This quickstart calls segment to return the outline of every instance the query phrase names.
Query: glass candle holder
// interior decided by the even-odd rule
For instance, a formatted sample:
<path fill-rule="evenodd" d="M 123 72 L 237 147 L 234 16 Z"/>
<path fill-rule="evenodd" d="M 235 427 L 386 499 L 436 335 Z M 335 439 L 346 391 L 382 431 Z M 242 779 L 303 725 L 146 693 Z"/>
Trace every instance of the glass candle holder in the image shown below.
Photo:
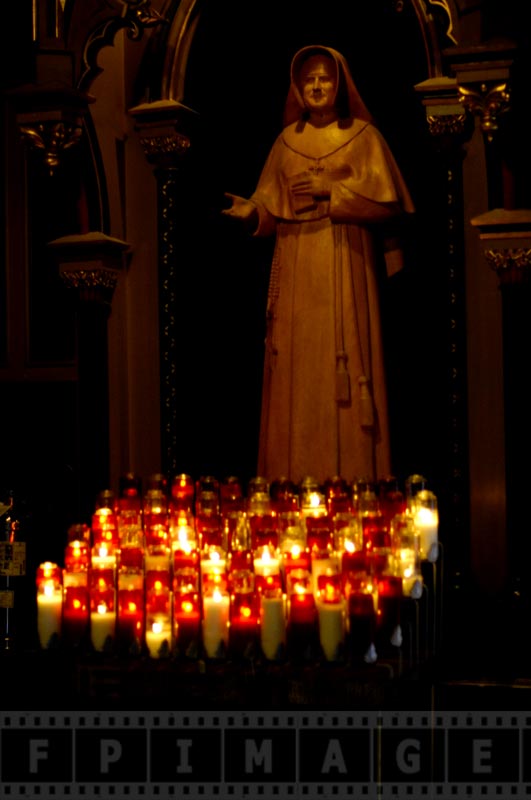
<path fill-rule="evenodd" d="M 327 661 L 336 661 L 340 659 L 343 653 L 346 627 L 345 620 L 345 600 L 342 593 L 338 574 L 331 576 L 321 575 L 316 595 L 316 602 L 318 614 L 319 632 L 319 638 L 322 651 Z"/>
<path fill-rule="evenodd" d="M 203 647 L 207 658 L 220 658 L 225 657 L 228 645 L 229 627 L 230 598 L 228 593 L 216 588 L 202 595 L 202 633 Z"/>
<path fill-rule="evenodd" d="M 270 545 L 266 545 L 256 550 L 254 555 L 253 566 L 256 590 L 261 593 L 267 590 L 281 587 L 281 581 L 280 560 L 275 549 Z"/>
<path fill-rule="evenodd" d="M 87 539 L 72 539 L 66 544 L 64 555 L 64 566 L 67 571 L 71 572 L 86 571 L 88 568 L 90 560 L 90 546 Z"/>
<path fill-rule="evenodd" d="M 329 577 L 340 574 L 340 564 L 339 555 L 330 548 L 323 550 L 315 550 L 311 552 L 311 563 L 312 589 L 315 593 L 318 588 L 318 581 L 321 576 L 325 576 Z"/>
<path fill-rule="evenodd" d="M 90 528 L 85 524 L 71 526 L 68 531 L 68 540 L 65 549 L 63 575 L 63 609 L 62 628 L 63 638 L 70 644 L 75 646 L 80 644 L 88 632 L 90 616 L 89 587 L 89 568 L 91 556 L 90 547 Z"/>
<path fill-rule="evenodd" d="M 415 498 L 418 492 L 427 489 L 427 479 L 423 476 L 419 474 L 412 474 L 406 478 L 405 484 L 406 506 L 407 510 L 413 511 L 415 503 Z"/>
<path fill-rule="evenodd" d="M 62 571 L 58 564 L 47 561 L 39 565 L 36 576 L 37 598 L 37 624 L 38 636 L 41 648 L 45 649 L 50 647 L 54 640 L 60 638 L 62 625 L 63 590 L 62 585 Z"/>
<path fill-rule="evenodd" d="M 353 551 L 359 551 L 363 549 L 363 537 L 361 523 L 357 515 L 350 512 L 342 512 L 335 515 L 333 522 L 333 548 L 339 555 L 346 549 Z"/>
<path fill-rule="evenodd" d="M 105 546 L 110 550 L 115 550 L 119 544 L 118 526 L 115 510 L 116 499 L 114 493 L 110 490 L 105 490 L 99 493 L 96 502 L 96 507 L 92 516 L 91 526 L 92 538 L 92 543 L 94 547 Z"/>
<path fill-rule="evenodd" d="M 195 575 L 195 579 L 198 583 L 200 568 L 200 560 L 199 551 L 190 547 L 184 546 L 181 548 L 174 549 L 172 553 L 172 568 L 174 576 L 182 570 L 189 570 Z"/>
<path fill-rule="evenodd" d="M 345 514 L 352 513 L 352 497 L 346 480 L 340 476 L 335 476 L 325 481 L 324 488 L 329 517 L 333 520 L 337 514 Z"/>
<path fill-rule="evenodd" d="M 210 546 L 205 552 L 201 554 L 200 569 L 200 574 L 201 588 L 202 592 L 207 592 L 217 588 L 225 592 L 228 584 L 227 563 L 225 552 L 220 547 Z"/>
<path fill-rule="evenodd" d="M 398 573 L 401 577 L 403 594 L 407 596 L 412 596 L 418 599 L 422 592 L 422 582 L 419 533 L 416 528 L 412 514 L 404 512 L 395 516 L 391 523 L 391 541 L 396 560 Z"/>
<path fill-rule="evenodd" d="M 194 482 L 191 476 L 184 473 L 173 476 L 171 481 L 169 503 L 171 513 L 175 513 L 184 512 L 188 514 L 193 514 L 194 508 L 195 489 Z"/>
<path fill-rule="evenodd" d="M 287 609 L 286 596 L 279 585 L 272 588 L 266 588 L 260 595 L 260 641 L 262 652 L 267 660 L 280 660 L 283 656 L 286 644 L 286 621 Z"/>
<path fill-rule="evenodd" d="M 311 585 L 311 579 L 308 574 L 308 585 L 301 581 L 290 581 L 287 591 L 288 601 L 288 622 L 291 627 L 295 626 L 299 633 L 301 628 L 305 628 L 308 632 L 309 638 L 311 638 L 310 631 L 313 632 L 317 619 L 317 609 L 313 593 L 310 589 Z"/>
<path fill-rule="evenodd" d="M 439 520 L 437 498 L 435 494 L 429 490 L 420 490 L 415 496 L 413 508 L 413 516 L 416 528 L 419 534 L 419 546 L 421 559 L 426 559 L 431 562 L 435 562 L 438 557 L 438 536 Z"/>
<path fill-rule="evenodd" d="M 145 556 L 145 591 L 146 615 L 165 617 L 171 614 L 171 586 L 170 553 L 167 551 L 157 552 L 159 551 L 152 552 L 148 551 Z"/>
<path fill-rule="evenodd" d="M 90 611 L 88 576 L 88 568 L 73 571 L 65 567 L 63 571 L 63 601 L 62 634 L 63 639 L 70 645 L 77 646 L 83 641 L 89 629 Z"/>
<path fill-rule="evenodd" d="M 149 654 L 151 658 L 159 658 L 169 656 L 172 649 L 172 626 L 171 615 L 168 613 L 147 613 L 146 618 L 146 624 L 145 639 Z"/>
<path fill-rule="evenodd" d="M 220 509 L 219 497 L 217 493 L 204 491 L 199 497 L 196 503 L 196 515 L 195 519 L 196 531 L 199 542 L 200 548 L 203 549 L 210 547 L 221 547 L 223 543 L 223 521 Z"/>
<path fill-rule="evenodd" d="M 302 517 L 310 515 L 316 516 L 328 514 L 327 501 L 323 488 L 315 478 L 308 476 L 301 481 L 299 488 L 299 505 Z"/>
<path fill-rule="evenodd" d="M 248 649 L 258 641 L 260 613 L 259 597 L 254 589 L 254 581 L 244 580 L 236 584 L 230 598 L 229 651 L 234 654 L 244 655 Z"/>
<path fill-rule="evenodd" d="M 364 549 L 355 549 L 351 543 L 347 542 L 345 548 L 341 554 L 341 575 L 343 591 L 347 595 L 349 586 L 356 580 L 357 575 L 368 577 L 370 572 L 370 560 Z"/>
<path fill-rule="evenodd" d="M 297 512 L 299 509 L 299 499 L 296 485 L 286 477 L 281 476 L 273 480 L 270 487 L 271 502 L 271 506 L 277 515 L 286 512 Z"/>
<path fill-rule="evenodd" d="M 389 530 L 393 517 L 406 511 L 407 503 L 405 494 L 400 490 L 397 478 L 393 476 L 388 476 L 380 481 L 378 494 L 380 507 L 381 512 L 385 520 L 386 526 Z"/>
<path fill-rule="evenodd" d="M 90 599 L 90 631 L 92 643 L 95 649 L 101 651 L 109 644 L 109 640 L 114 640 L 116 624 L 116 554 L 109 552 L 108 547 L 102 546 L 94 547 L 91 556 L 91 563 L 89 575 Z"/>
<path fill-rule="evenodd" d="M 175 552 L 192 552 L 198 550 L 198 542 L 195 527 L 195 522 L 192 516 L 187 512 L 181 512 L 175 513 L 171 513 L 169 523 L 169 529 L 170 547 Z"/>
<path fill-rule="evenodd" d="M 177 649 L 180 653 L 186 653 L 192 645 L 198 646 L 200 638 L 201 618 L 200 597 L 198 592 L 191 589 L 193 583 L 187 583 L 182 575 L 177 584 L 178 588 L 174 590 L 173 603 L 173 619 L 174 625 L 173 636 Z"/>
<path fill-rule="evenodd" d="M 284 512 L 279 515 L 278 522 L 278 548 L 280 553 L 289 552 L 295 545 L 302 549 L 306 549 L 307 541 L 305 524 L 299 512 Z"/>
<path fill-rule="evenodd" d="M 121 568 L 118 573 L 117 602 L 118 607 L 116 635 L 121 646 L 130 648 L 134 646 L 140 647 L 144 636 L 145 620 L 145 598 L 144 575 L 143 570 Z"/>
<path fill-rule="evenodd" d="M 241 480 L 236 476 L 228 476 L 221 481 L 220 488 L 220 503 L 222 516 L 224 517 L 228 514 L 241 512 L 245 511 L 245 499 Z"/>
<path fill-rule="evenodd" d="M 120 476 L 119 481 L 119 491 L 115 506 L 119 537 L 121 539 L 121 530 L 123 526 L 133 525 L 142 527 L 142 482 L 140 477 L 131 471 Z"/>
<path fill-rule="evenodd" d="M 165 548 L 170 546 L 169 525 L 169 518 L 167 502 L 167 498 L 164 492 L 159 489 L 152 489 L 147 491 L 144 500 L 144 529 L 145 543 L 147 548 Z"/>

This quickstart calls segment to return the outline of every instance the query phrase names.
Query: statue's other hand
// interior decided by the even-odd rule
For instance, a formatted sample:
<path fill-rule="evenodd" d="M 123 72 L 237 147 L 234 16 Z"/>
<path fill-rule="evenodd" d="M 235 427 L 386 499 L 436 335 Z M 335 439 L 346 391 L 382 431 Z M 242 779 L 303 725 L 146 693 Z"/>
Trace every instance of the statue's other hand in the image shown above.
<path fill-rule="evenodd" d="M 314 197 L 328 197 L 330 194 L 330 177 L 325 174 L 312 174 L 310 171 L 296 176 L 291 181 L 290 189 L 294 196 L 307 195 Z"/>

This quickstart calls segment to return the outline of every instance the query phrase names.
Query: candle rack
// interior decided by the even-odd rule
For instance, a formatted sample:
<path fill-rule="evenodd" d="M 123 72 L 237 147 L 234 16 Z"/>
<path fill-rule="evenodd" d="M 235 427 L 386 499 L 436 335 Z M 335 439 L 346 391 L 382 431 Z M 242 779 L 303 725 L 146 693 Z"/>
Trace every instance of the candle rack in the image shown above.
<path fill-rule="evenodd" d="M 282 478 L 270 485 L 262 478 L 250 482 L 246 496 L 236 478 L 221 483 L 213 478 L 192 479 L 182 475 L 163 486 L 132 495 L 114 497 L 108 489 L 99 497 L 90 527 L 76 525 L 69 531 L 64 566 L 53 573 L 62 585 L 62 624 L 56 624 L 54 637 L 41 642 L 41 649 L 75 653 L 81 668 L 97 674 L 101 659 L 130 671 L 161 669 L 170 676 L 177 671 L 201 682 L 201 675 L 250 669 L 257 680 L 273 681 L 317 668 L 327 675 L 369 670 L 393 678 L 416 674 L 432 661 L 437 650 L 441 624 L 442 548 L 438 535 L 435 495 L 427 490 L 424 479 L 415 492 L 410 478 L 403 493 L 396 484 L 387 493 L 388 482 L 374 485 L 335 478 L 322 486 L 306 481 L 299 488 Z M 72 537 L 73 528 L 84 531 L 81 542 Z"/>

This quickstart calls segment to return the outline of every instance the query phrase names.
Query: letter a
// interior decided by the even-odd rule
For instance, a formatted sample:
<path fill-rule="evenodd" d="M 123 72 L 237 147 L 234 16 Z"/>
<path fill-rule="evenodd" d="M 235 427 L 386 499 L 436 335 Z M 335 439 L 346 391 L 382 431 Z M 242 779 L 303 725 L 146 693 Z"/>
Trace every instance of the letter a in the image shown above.
<path fill-rule="evenodd" d="M 347 771 L 340 744 L 337 739 L 330 739 L 325 756 L 321 772 L 324 774 L 328 773 L 332 768 L 341 773 L 346 773 Z"/>

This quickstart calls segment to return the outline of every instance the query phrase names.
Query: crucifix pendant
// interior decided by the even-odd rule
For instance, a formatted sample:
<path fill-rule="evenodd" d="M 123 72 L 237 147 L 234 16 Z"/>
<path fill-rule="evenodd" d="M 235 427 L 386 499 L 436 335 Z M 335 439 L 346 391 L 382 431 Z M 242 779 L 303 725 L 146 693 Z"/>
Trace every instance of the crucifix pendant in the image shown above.
<path fill-rule="evenodd" d="M 309 166 L 309 171 L 313 172 L 314 174 L 318 174 L 324 171 L 324 167 L 322 166 L 321 165 L 319 160 L 315 160 L 314 164 L 310 167 Z"/>

